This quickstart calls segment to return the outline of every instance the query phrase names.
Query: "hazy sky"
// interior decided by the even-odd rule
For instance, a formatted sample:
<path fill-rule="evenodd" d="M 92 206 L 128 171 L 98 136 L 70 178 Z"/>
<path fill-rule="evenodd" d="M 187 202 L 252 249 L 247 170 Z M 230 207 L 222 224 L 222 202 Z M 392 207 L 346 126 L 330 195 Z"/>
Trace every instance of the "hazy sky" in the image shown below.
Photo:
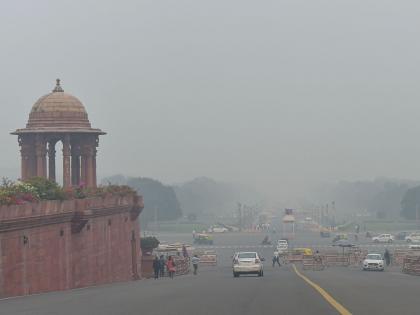
<path fill-rule="evenodd" d="M 363 179 L 383 176 L 420 179 L 420 37 L 420 1 L 371 0 L 331 1 L 312 0 L 298 1 L 194 0 L 106 1 L 102 0 L 26 1 L 0 0 L 0 105 L 2 118 L 0 126 L 0 169 L 19 169 L 18 140 L 8 132 L 25 125 L 32 103 L 52 89 L 56 78 L 61 77 L 64 90 L 78 97 L 86 106 L 93 126 L 107 131 L 99 147 L 99 174 L 103 176 L 118 173 L 153 177 L 168 183 L 178 182 L 204 175 L 218 179 L 249 183 L 280 197 L 302 190 L 310 183 L 348 179 Z"/>

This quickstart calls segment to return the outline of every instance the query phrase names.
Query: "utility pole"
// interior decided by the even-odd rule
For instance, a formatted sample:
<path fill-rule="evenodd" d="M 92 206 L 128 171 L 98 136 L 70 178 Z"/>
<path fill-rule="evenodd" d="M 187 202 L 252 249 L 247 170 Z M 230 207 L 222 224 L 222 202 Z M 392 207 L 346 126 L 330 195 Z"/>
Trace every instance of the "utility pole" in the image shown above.
<path fill-rule="evenodd" d="M 238 217 L 239 231 L 242 231 L 242 207 L 241 203 L 238 203 Z"/>
<path fill-rule="evenodd" d="M 157 221 L 158 217 L 157 215 L 158 213 L 158 209 L 156 205 L 154 208 L 154 219 L 155 231 L 155 235 L 157 235 L 158 229 L 158 219 Z"/>

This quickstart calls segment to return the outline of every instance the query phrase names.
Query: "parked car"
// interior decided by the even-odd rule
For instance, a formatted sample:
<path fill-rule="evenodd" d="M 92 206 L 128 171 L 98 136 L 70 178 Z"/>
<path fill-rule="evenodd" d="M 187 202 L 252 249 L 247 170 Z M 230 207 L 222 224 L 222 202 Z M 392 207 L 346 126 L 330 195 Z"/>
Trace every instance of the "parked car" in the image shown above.
<path fill-rule="evenodd" d="M 384 269 L 384 265 L 385 265 L 383 257 L 381 254 L 372 253 L 367 255 L 363 262 L 363 270 L 376 270 L 383 271 Z"/>
<path fill-rule="evenodd" d="M 406 242 L 410 243 L 414 242 L 412 243 L 420 243 L 420 233 L 418 232 L 414 233 L 412 233 L 408 236 L 405 238 Z"/>
<path fill-rule="evenodd" d="M 238 277 L 242 274 L 256 274 L 260 277 L 262 277 L 264 273 L 263 272 L 263 263 L 264 259 L 259 256 L 257 252 L 238 252 L 234 255 L 232 268 L 233 270 L 233 276 Z"/>
<path fill-rule="evenodd" d="M 398 233 L 397 233 L 395 237 L 396 240 L 405 240 L 407 236 L 408 236 L 413 232 L 409 232 L 403 231 Z"/>
<path fill-rule="evenodd" d="M 286 253 L 288 250 L 288 242 L 287 240 L 281 239 L 282 240 L 278 240 L 277 245 L 277 252 L 279 252 L 279 254 Z"/>
<path fill-rule="evenodd" d="M 373 237 L 372 236 L 372 241 L 376 243 L 392 243 L 394 240 L 394 236 L 390 234 L 380 234 L 380 235 Z"/>
<path fill-rule="evenodd" d="M 333 238 L 332 242 L 335 243 L 340 240 L 347 240 L 348 238 L 347 234 L 338 234 Z"/>
<path fill-rule="evenodd" d="M 420 244 L 410 244 L 409 247 L 410 250 L 416 250 L 414 251 L 420 250 Z"/>

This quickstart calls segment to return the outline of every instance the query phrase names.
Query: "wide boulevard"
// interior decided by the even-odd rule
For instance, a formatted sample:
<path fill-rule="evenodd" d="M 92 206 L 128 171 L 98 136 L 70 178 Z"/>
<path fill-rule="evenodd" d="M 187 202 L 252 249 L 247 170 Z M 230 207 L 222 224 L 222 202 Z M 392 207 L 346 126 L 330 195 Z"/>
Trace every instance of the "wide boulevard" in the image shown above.
<path fill-rule="evenodd" d="M 201 267 L 197 276 L 191 274 L 170 279 L 136 281 L 74 290 L 0 300 L 0 314 L 62 315 L 110 315 L 153 314 L 159 315 L 170 314 L 190 314 L 194 315 L 205 314 L 323 314 L 420 314 L 420 306 L 418 295 L 420 287 L 420 278 L 403 274 L 398 267 L 392 267 L 382 272 L 362 272 L 359 267 L 329 267 L 322 271 L 313 271 L 301 270 L 300 266 L 286 265 L 273 268 L 270 263 L 274 248 L 258 246 L 265 233 L 230 233 L 216 236 L 213 248 L 218 253 L 218 265 L 214 267 Z M 264 267 L 264 277 L 248 276 L 233 278 L 231 267 L 231 257 L 236 250 L 257 251 L 266 259 Z M 331 239 L 322 239 L 315 233 L 301 232 L 291 245 L 299 246 L 310 245 L 322 248 L 331 244 Z M 167 241 L 182 241 L 191 243 L 191 235 L 183 234 L 160 234 L 160 238 Z M 366 239 L 361 239 L 360 244 L 371 252 L 384 252 L 384 245 L 376 246 Z M 403 243 L 393 244 L 389 249 L 405 246 Z M 272 233 L 271 238 L 276 239 L 276 235 Z"/>

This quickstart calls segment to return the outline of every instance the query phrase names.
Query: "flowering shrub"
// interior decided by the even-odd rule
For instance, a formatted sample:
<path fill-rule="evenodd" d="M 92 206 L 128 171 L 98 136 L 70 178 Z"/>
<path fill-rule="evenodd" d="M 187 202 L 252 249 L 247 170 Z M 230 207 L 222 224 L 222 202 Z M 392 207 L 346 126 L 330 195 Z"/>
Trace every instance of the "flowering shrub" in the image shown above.
<path fill-rule="evenodd" d="M 0 205 L 21 204 L 25 202 L 32 202 L 40 199 L 40 196 L 36 189 L 31 184 L 21 182 L 15 183 L 4 178 L 0 187 Z"/>
<path fill-rule="evenodd" d="M 136 192 L 128 186 L 120 186 L 114 185 L 102 186 L 95 188 L 87 188 L 82 185 L 64 189 L 54 182 L 44 178 L 36 177 L 23 182 L 13 182 L 4 178 L 0 187 L 0 205 L 18 205 L 27 202 L 32 202 L 40 200 L 62 200 L 81 199 L 93 197 L 103 197 L 109 194 L 114 195 L 125 196 Z"/>

